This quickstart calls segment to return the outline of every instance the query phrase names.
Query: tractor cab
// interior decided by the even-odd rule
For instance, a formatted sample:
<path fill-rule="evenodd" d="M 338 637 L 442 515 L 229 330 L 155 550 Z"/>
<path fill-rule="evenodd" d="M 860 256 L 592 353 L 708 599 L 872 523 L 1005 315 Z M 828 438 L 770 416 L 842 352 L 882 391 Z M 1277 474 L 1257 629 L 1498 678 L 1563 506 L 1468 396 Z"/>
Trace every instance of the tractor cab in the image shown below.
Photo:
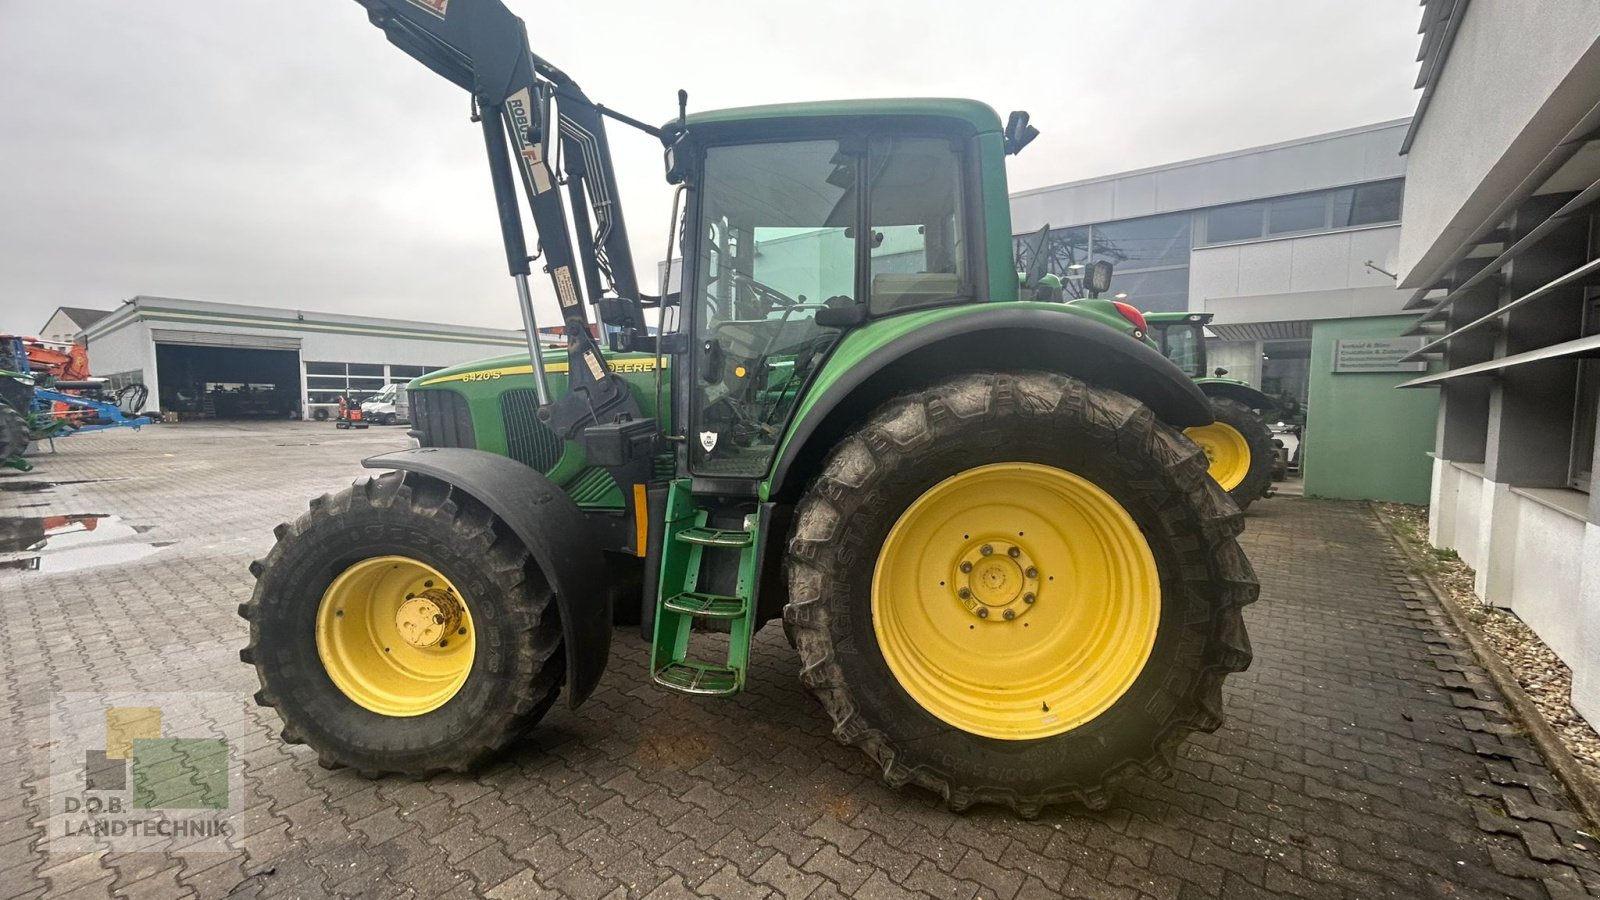
<path fill-rule="evenodd" d="M 1186 433 L 1206 453 L 1212 478 L 1228 492 L 1242 510 L 1263 497 L 1271 496 L 1272 473 L 1276 456 L 1264 414 L 1275 406 L 1273 400 L 1241 379 L 1231 378 L 1224 367 L 1209 371 L 1206 342 L 1207 325 L 1213 320 L 1213 313 L 1170 312 L 1146 314 L 1149 332 L 1164 356 L 1192 378 L 1209 401 L 1214 420 L 1211 424 L 1187 428 Z"/>
<path fill-rule="evenodd" d="M 994 236 L 987 233 L 981 186 L 984 169 L 1004 167 L 999 120 L 988 106 L 964 100 L 894 100 L 800 104 L 712 112 L 690 117 L 676 151 L 691 189 L 684 243 L 683 301 L 689 337 L 686 401 L 689 471 L 704 478 L 760 478 L 766 474 L 786 425 L 805 389 L 846 330 L 901 313 L 988 300 L 993 293 L 985 247 L 1009 248 L 1003 207 Z"/>
<path fill-rule="evenodd" d="M 1206 325 L 1213 319 L 1214 313 L 1170 312 L 1170 313 L 1145 313 L 1152 339 L 1156 342 L 1163 355 L 1191 377 L 1197 379 L 1208 378 L 1212 373 L 1207 372 L 1207 358 L 1205 338 Z"/>

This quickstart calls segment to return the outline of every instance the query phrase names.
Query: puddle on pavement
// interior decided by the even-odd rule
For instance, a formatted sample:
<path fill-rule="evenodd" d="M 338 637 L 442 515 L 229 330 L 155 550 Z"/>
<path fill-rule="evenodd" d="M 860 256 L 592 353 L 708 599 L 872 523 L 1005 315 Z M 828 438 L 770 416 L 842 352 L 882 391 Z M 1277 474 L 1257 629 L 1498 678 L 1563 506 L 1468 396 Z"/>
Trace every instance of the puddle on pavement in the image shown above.
<path fill-rule="evenodd" d="M 29 493 L 49 491 L 61 485 L 66 485 L 90 483 L 98 483 L 101 479 L 91 479 L 48 481 L 30 479 L 26 480 L 5 479 L 0 481 L 0 492 L 16 492 Z"/>
<path fill-rule="evenodd" d="M 101 566 L 127 564 L 152 555 L 173 542 L 148 542 L 135 539 L 151 529 L 150 525 L 132 525 L 120 517 L 101 514 L 77 514 L 50 516 L 0 517 L 0 569 L 60 573 Z"/>

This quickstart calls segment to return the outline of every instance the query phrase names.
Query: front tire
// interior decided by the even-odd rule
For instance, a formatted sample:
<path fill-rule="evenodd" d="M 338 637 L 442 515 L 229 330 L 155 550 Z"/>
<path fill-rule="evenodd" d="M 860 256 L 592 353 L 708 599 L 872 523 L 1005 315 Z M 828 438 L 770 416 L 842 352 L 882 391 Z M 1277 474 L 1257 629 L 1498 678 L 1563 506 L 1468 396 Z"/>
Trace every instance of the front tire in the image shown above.
<path fill-rule="evenodd" d="M 1029 372 L 962 375 L 885 405 L 837 446 L 799 504 L 785 564 L 791 594 L 784 620 L 802 659 L 802 680 L 821 700 L 841 741 L 862 747 L 892 786 L 914 782 L 939 794 L 955 809 L 992 801 L 1030 817 L 1046 805 L 1072 801 L 1103 807 L 1111 784 L 1133 769 L 1162 776 L 1184 736 L 1221 725 L 1223 677 L 1248 666 L 1251 654 L 1240 611 L 1258 592 L 1254 574 L 1236 541 L 1242 517 L 1206 473 L 1205 457 L 1140 403 L 1061 375 Z"/>
<path fill-rule="evenodd" d="M 250 623 L 250 640 L 240 659 L 255 666 L 261 686 L 256 702 L 278 710 L 285 742 L 311 744 L 325 767 L 349 766 L 366 775 L 397 773 L 420 776 L 443 770 L 466 771 L 508 746 L 541 718 L 557 697 L 564 671 L 561 631 L 552 590 L 520 541 L 484 506 L 440 481 L 388 472 L 312 502 L 308 512 L 276 529 L 277 542 L 266 558 L 250 565 L 257 581 L 253 597 L 239 611 Z"/>

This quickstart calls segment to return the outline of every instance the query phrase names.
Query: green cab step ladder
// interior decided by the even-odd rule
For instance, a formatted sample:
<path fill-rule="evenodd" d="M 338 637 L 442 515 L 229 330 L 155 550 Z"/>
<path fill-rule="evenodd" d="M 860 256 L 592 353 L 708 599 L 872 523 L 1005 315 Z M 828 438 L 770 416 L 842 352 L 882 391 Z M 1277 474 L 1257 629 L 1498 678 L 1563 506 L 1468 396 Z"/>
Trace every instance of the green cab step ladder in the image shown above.
<path fill-rule="evenodd" d="M 652 676 L 656 683 L 684 693 L 721 696 L 735 694 L 744 686 L 753 631 L 753 602 L 757 565 L 757 521 L 754 514 L 745 517 L 743 529 L 707 526 L 709 511 L 696 507 L 687 481 L 674 481 L 668 491 L 662 566 L 652 645 Z M 699 621 L 728 623 L 728 649 L 726 659 L 719 662 L 688 659 L 691 632 Z M 702 570 L 708 551 L 738 551 L 737 581 L 732 595 L 699 589 Z"/>

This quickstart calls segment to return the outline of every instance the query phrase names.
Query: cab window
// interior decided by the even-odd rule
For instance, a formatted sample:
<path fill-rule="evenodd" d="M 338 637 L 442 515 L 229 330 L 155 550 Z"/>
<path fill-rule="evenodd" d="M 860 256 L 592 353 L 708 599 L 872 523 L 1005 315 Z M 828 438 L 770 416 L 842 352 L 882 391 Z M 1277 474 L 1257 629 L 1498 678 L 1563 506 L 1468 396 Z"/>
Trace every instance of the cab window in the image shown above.
<path fill-rule="evenodd" d="M 693 470 L 711 476 L 752 477 L 764 474 L 781 433 L 811 371 L 822 360 L 839 331 L 815 324 L 816 310 L 855 303 L 857 271 L 855 229 L 858 155 L 847 154 L 836 139 L 712 147 L 707 152 L 701 190 L 696 278 L 696 317 L 694 431 L 690 438 Z"/>
<path fill-rule="evenodd" d="M 971 298 L 974 293 L 968 277 L 960 150 L 950 139 L 900 136 L 873 138 L 868 155 L 869 213 L 871 218 L 870 307 L 872 314 L 882 314 L 902 309 Z"/>

